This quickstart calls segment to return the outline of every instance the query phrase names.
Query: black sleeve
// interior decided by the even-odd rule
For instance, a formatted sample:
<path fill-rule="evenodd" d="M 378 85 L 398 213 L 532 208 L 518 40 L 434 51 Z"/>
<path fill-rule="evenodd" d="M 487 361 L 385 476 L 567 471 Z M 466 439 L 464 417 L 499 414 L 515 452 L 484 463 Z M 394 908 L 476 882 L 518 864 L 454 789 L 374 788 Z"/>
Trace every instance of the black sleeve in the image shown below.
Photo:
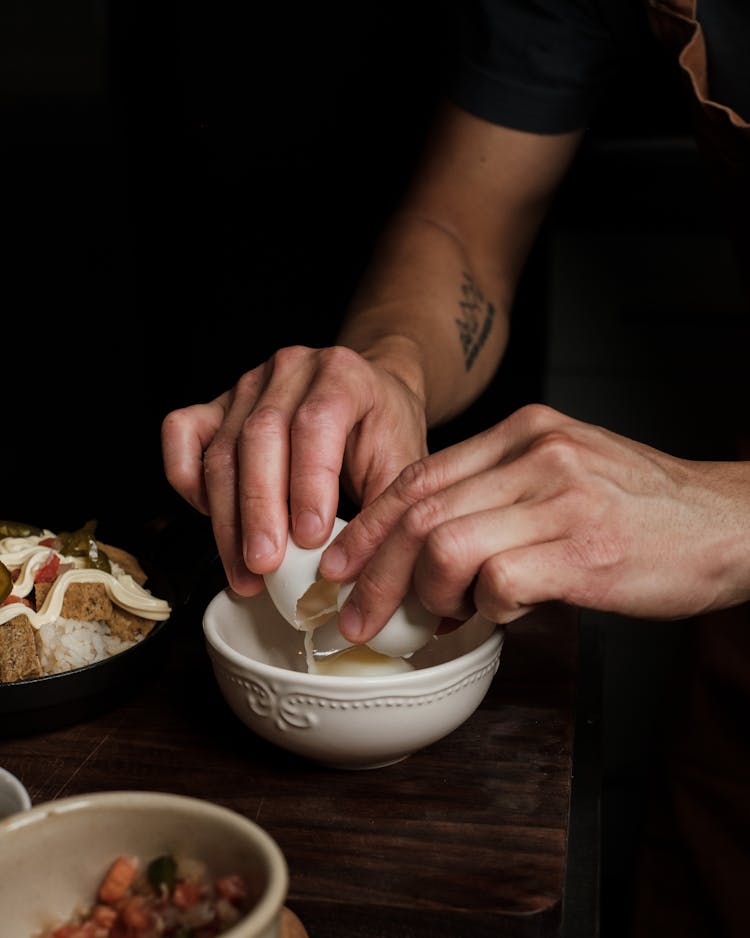
<path fill-rule="evenodd" d="M 460 34 L 456 66 L 448 80 L 448 95 L 458 105 L 484 119 L 520 130 L 541 133 L 558 133 L 583 128 L 588 124 L 609 81 L 620 66 L 622 48 L 596 0 L 463 0 L 459 5 Z"/>

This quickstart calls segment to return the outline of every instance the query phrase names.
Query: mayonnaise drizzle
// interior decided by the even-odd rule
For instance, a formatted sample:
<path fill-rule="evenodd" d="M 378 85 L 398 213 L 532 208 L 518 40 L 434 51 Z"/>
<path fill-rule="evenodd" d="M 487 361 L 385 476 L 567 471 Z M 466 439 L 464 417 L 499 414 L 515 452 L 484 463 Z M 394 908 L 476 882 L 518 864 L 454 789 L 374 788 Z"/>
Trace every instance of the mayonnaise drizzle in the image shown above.
<path fill-rule="evenodd" d="M 50 554 L 56 554 L 63 562 L 67 562 L 62 554 L 47 547 L 31 548 L 23 554 L 20 564 L 20 572 L 13 584 L 12 594 L 18 597 L 26 597 L 33 590 L 36 571 L 49 559 Z M 8 562 L 2 554 L 0 558 L 8 567 Z M 15 555 L 20 558 L 22 551 Z"/>
<path fill-rule="evenodd" d="M 118 606 L 140 617 L 154 621 L 168 620 L 172 610 L 165 600 L 157 598 L 116 565 L 112 563 L 113 573 L 85 567 L 70 569 L 59 575 L 52 585 L 41 608 L 35 611 L 22 603 L 10 603 L 0 607 L 0 625 L 19 615 L 26 615 L 33 627 L 38 629 L 60 617 L 66 588 L 72 583 L 103 583 L 109 598 Z M 57 554 L 62 563 L 81 563 L 80 558 L 67 557 L 49 547 L 37 544 L 43 538 L 54 536 L 51 532 L 46 532 L 41 536 L 32 536 L 28 538 L 0 538 L 0 559 L 9 569 L 20 566 L 21 570 L 13 586 L 12 595 L 23 598 L 33 590 L 35 571 L 45 563 L 51 553 Z"/>

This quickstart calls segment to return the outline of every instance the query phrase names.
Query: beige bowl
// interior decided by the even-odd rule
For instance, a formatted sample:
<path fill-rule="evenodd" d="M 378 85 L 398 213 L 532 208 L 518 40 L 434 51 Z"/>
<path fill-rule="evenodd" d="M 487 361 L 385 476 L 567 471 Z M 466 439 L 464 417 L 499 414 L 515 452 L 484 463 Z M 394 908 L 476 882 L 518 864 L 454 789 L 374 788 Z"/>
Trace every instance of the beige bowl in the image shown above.
<path fill-rule="evenodd" d="M 79 906 L 91 905 L 98 885 L 111 862 L 120 854 L 134 855 L 145 861 L 164 853 L 205 861 L 214 876 L 236 871 L 257 887 L 258 899 L 251 912 L 221 938 L 279 938 L 281 915 L 288 888 L 288 868 L 280 848 L 264 830 L 242 815 L 207 801 L 174 794 L 131 791 L 115 791 L 79 795 L 44 803 L 0 821 L 0 881 L 3 895 L 0 932 L 10 938 L 32 938 L 45 928 L 69 918 Z"/>
<path fill-rule="evenodd" d="M 471 716 L 484 697 L 497 670 L 503 642 L 503 629 L 477 615 L 451 634 L 435 638 L 410 659 L 416 669 L 405 673 L 362 677 L 336 676 L 307 673 L 303 634 L 289 625 L 280 615 L 266 592 L 248 600 L 226 589 L 211 600 L 202 619 L 205 638 L 219 688 L 231 709 L 254 733 L 285 749 L 335 768 L 356 769 L 376 768 L 394 763 L 448 735 Z"/>

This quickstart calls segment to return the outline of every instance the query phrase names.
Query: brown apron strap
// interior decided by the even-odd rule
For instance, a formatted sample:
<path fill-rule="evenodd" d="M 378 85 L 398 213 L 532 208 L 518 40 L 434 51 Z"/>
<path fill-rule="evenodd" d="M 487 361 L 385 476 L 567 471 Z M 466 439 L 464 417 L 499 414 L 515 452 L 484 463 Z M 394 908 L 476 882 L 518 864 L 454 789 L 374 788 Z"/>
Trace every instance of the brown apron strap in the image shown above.
<path fill-rule="evenodd" d="M 746 938 L 750 935 L 750 642 L 750 603 L 735 608 L 705 615 L 685 624 L 693 639 L 682 687 L 675 688 L 676 711 L 670 748 L 665 754 L 665 771 L 657 779 L 638 882 L 632 934 L 637 938 Z M 647 0 L 647 12 L 653 33 L 676 62 L 684 80 L 692 112 L 697 142 L 713 175 L 718 195 L 723 198 L 729 230 L 737 249 L 739 265 L 750 289 L 750 124 L 725 102 L 713 100 L 704 33 L 696 14 L 697 0 Z M 738 455 L 750 459 L 750 451 Z"/>
<path fill-rule="evenodd" d="M 695 14 L 696 0 L 648 0 L 649 20 L 653 31 L 663 44 L 677 53 L 678 61 L 698 103 L 706 109 L 722 112 L 731 124 L 746 131 L 750 128 L 750 123 L 728 106 L 711 98 L 710 92 L 705 39 L 702 27 Z"/>
<path fill-rule="evenodd" d="M 736 247 L 741 272 L 750 290 L 750 123 L 727 104 L 713 99 L 710 92 L 710 75 L 708 70 L 705 38 L 700 23 L 696 17 L 696 0 L 647 0 L 647 14 L 653 33 L 669 53 L 676 58 L 687 88 L 693 116 L 697 142 L 711 170 L 718 193 L 722 199 L 729 229 Z"/>

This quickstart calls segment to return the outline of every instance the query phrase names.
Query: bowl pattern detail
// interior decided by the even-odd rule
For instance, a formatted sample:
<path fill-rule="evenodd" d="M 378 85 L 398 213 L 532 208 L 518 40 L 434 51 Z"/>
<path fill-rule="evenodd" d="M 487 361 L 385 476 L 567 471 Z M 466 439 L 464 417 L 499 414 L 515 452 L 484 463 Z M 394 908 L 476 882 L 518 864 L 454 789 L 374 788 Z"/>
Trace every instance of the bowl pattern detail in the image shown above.
<path fill-rule="evenodd" d="M 484 698 L 498 670 L 504 639 L 504 629 L 477 614 L 459 628 L 415 653 L 414 670 L 396 674 L 383 674 L 357 679 L 347 676 L 309 674 L 306 668 L 303 636 L 283 619 L 266 591 L 246 599 L 225 588 L 208 603 L 203 620 L 206 647 L 218 688 L 230 710 L 254 734 L 297 755 L 336 769 L 372 769 L 391 765 L 447 736 L 472 716 Z"/>
<path fill-rule="evenodd" d="M 403 694 L 368 698 L 349 699 L 344 696 L 336 697 L 330 694 L 318 695 L 307 692 L 286 692 L 271 682 L 265 682 L 257 678 L 249 678 L 238 673 L 229 668 L 218 666 L 227 680 L 240 688 L 247 706 L 257 717 L 270 720 L 282 731 L 311 729 L 318 725 L 319 719 L 315 709 L 337 711 L 377 709 L 382 708 L 418 707 L 441 700 L 496 673 L 499 666 L 499 654 L 490 662 L 468 674 L 452 684 L 433 692 L 422 694 Z"/>

